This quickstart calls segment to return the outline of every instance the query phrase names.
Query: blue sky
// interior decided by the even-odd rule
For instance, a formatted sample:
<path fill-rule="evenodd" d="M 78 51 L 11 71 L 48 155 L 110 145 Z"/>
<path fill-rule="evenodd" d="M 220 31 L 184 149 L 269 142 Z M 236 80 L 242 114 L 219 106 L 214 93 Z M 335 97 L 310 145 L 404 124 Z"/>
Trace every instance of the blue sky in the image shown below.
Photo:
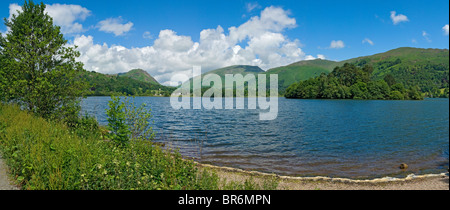
<path fill-rule="evenodd" d="M 419 1 L 415 0 L 401 1 L 381 1 L 377 0 L 359 1 L 354 0 L 340 1 L 319 0 L 315 1 L 271 0 L 248 1 L 238 0 L 146 1 L 129 0 L 123 1 L 48 0 L 43 2 L 50 6 L 49 13 L 63 29 L 64 34 L 71 44 L 79 45 L 82 56 L 80 60 L 84 62 L 87 69 L 107 73 L 127 72 L 130 68 L 143 68 L 153 75 L 161 82 L 169 84 L 171 76 L 178 72 L 187 71 L 190 65 L 201 65 L 205 71 L 231 64 L 239 64 L 258 65 L 266 70 L 270 68 L 304 59 L 323 58 L 331 60 L 343 60 L 383 52 L 400 47 L 439 48 L 449 48 L 448 26 L 449 22 L 449 0 Z M 15 5 L 21 5 L 24 1 L 1 1 L 0 16 L 8 18 Z M 5 26 L 0 26 L 0 32 L 8 31 Z M 148 59 L 145 63 L 136 59 Z M 233 33 L 231 27 L 236 29 Z M 200 34 L 204 35 L 203 41 Z"/>

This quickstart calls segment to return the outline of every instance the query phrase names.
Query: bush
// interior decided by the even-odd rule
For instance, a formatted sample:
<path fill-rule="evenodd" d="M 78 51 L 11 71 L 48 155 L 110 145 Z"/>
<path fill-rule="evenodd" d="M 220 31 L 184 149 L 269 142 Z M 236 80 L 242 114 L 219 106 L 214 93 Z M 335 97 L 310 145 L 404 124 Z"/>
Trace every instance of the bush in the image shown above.
<path fill-rule="evenodd" d="M 121 102 L 119 97 L 116 97 L 112 96 L 111 99 L 112 99 L 108 104 L 109 108 L 106 112 L 107 116 L 108 125 L 107 127 L 111 132 L 109 136 L 113 142 L 114 142 L 118 145 L 124 146 L 124 145 L 128 144 L 130 132 L 129 127 L 126 123 L 126 114 L 124 111 L 125 103 Z"/>
<path fill-rule="evenodd" d="M 390 97 L 388 97 L 392 100 L 404 100 L 404 96 L 401 92 L 397 91 L 393 91 L 390 93 Z"/>

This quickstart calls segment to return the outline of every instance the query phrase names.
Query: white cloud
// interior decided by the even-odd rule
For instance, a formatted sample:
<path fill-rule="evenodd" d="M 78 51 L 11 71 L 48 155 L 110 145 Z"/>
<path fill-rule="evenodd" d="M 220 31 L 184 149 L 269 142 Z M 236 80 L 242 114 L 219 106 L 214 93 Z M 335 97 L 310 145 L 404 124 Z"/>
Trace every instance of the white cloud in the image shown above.
<path fill-rule="evenodd" d="M 145 69 L 160 82 L 167 85 L 173 84 L 171 77 L 182 72 L 190 72 L 193 66 L 201 66 L 204 72 L 231 65 L 255 65 L 267 70 L 271 68 L 286 65 L 309 58 L 315 58 L 305 54 L 301 48 L 300 40 L 291 40 L 281 33 L 285 30 L 296 27 L 296 20 L 289 17 L 289 12 L 277 7 L 268 7 L 263 10 L 259 16 L 253 17 L 238 27 L 230 27 L 227 32 L 220 26 L 214 29 L 205 29 L 200 32 L 200 38 L 197 43 L 189 36 L 178 35 L 174 30 L 161 30 L 153 45 L 140 48 L 127 48 L 120 46 L 94 43 L 94 38 L 90 36 L 77 36 L 71 44 L 77 45 L 81 55 L 79 60 L 85 64 L 85 69 L 109 74 L 122 72 L 137 68 Z"/>
<path fill-rule="evenodd" d="M 152 36 L 151 32 L 147 31 L 143 33 L 142 37 L 145 39 L 153 39 L 153 34 Z"/>
<path fill-rule="evenodd" d="M 97 24 L 97 27 L 100 29 L 98 30 L 108 33 L 112 33 L 116 35 L 114 36 L 119 36 L 123 35 L 132 29 L 132 28 L 134 24 L 131 22 L 130 22 L 123 24 L 124 21 L 123 21 L 122 17 L 117 17 L 119 18 L 109 18 L 105 20 L 101 21 Z"/>
<path fill-rule="evenodd" d="M 8 20 L 11 20 L 13 16 L 14 15 L 18 15 L 19 12 L 22 12 L 22 7 L 20 5 L 13 3 L 15 4 L 10 4 L 9 7 L 9 15 L 10 13 Z"/>
<path fill-rule="evenodd" d="M 79 33 L 84 31 L 83 26 L 78 21 L 85 21 L 86 18 L 91 15 L 91 11 L 85 8 L 78 5 L 54 4 L 52 5 L 47 5 L 46 11 L 54 20 L 54 24 L 61 26 L 62 33 L 66 34 L 70 34 Z"/>
<path fill-rule="evenodd" d="M 412 39 L 411 42 L 415 44 L 417 44 L 418 43 L 416 39 Z"/>
<path fill-rule="evenodd" d="M 261 6 L 256 2 L 252 2 L 254 3 L 247 3 L 246 6 L 247 12 L 251 12 L 256 9 L 261 8 Z"/>
<path fill-rule="evenodd" d="M 444 34 L 448 36 L 449 34 L 449 24 L 445 25 L 442 29 L 444 32 Z"/>
<path fill-rule="evenodd" d="M 287 29 L 293 28 L 297 27 L 295 18 L 289 18 L 289 12 L 284 10 L 281 8 L 271 6 L 266 8 L 262 11 L 260 16 L 256 16 L 251 18 L 250 20 L 238 27 L 233 27 L 229 28 L 230 38 L 232 42 L 239 42 L 244 40 L 248 38 L 251 39 L 255 37 L 259 36 L 267 32 L 272 32 L 279 33 Z"/>
<path fill-rule="evenodd" d="M 365 38 L 362 42 L 363 44 L 367 43 L 373 46 L 374 46 L 374 42 L 368 38 Z"/>
<path fill-rule="evenodd" d="M 85 31 L 85 30 L 80 22 L 84 22 L 86 18 L 91 15 L 91 11 L 85 8 L 77 5 L 58 4 L 56 3 L 51 5 L 46 5 L 46 13 L 53 18 L 54 24 L 60 26 L 62 34 L 74 34 L 79 33 Z M 9 19 L 11 19 L 13 15 L 17 15 L 18 11 L 22 11 L 22 7 L 17 4 L 10 4 L 9 6 L 10 14 Z"/>
<path fill-rule="evenodd" d="M 390 17 L 394 25 L 396 25 L 402 22 L 407 22 L 409 21 L 408 17 L 402 14 L 400 14 L 396 15 L 396 11 L 391 11 L 391 15 Z"/>
<path fill-rule="evenodd" d="M 335 41 L 337 40 L 333 40 L 331 43 L 329 48 L 332 49 L 340 49 L 345 47 L 345 45 L 343 41 L 341 40 Z"/>
<path fill-rule="evenodd" d="M 422 35 L 427 42 L 432 42 L 432 39 L 431 41 L 430 36 L 426 31 L 422 31 Z"/>
<path fill-rule="evenodd" d="M 317 57 L 319 59 L 325 60 L 326 58 L 324 55 L 320 54 L 318 54 Z"/>

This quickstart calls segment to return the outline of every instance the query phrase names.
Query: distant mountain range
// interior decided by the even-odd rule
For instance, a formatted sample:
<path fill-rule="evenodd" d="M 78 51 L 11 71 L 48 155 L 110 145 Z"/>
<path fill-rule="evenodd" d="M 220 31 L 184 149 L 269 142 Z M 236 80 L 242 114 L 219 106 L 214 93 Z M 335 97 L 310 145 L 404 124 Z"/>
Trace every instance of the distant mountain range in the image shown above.
<path fill-rule="evenodd" d="M 224 84 L 225 74 L 240 74 L 244 75 L 251 74 L 255 75 L 260 74 L 278 74 L 280 94 L 283 94 L 286 89 L 294 83 L 316 77 L 322 74 L 329 74 L 337 67 L 349 63 L 359 66 L 370 65 L 374 68 L 372 79 L 383 79 L 386 75 L 390 75 L 394 77 L 396 81 L 403 84 L 407 87 L 412 86 L 418 86 L 422 92 L 426 93 L 444 89 L 449 87 L 449 49 L 399 48 L 387 52 L 373 55 L 355 58 L 339 62 L 321 59 L 300 61 L 289 65 L 275 68 L 264 71 L 260 68 L 256 66 L 238 65 L 222 68 L 204 73 L 202 77 L 209 74 L 215 74 L 220 75 Z M 115 75 L 107 75 L 91 72 L 86 73 L 83 77 L 87 79 L 91 86 L 91 93 L 94 95 L 106 95 L 111 92 L 144 95 L 161 94 L 168 95 L 168 93 L 176 89 L 172 87 L 167 87 L 160 84 L 149 74 L 145 71 L 140 69 L 135 69 L 128 72 Z"/>

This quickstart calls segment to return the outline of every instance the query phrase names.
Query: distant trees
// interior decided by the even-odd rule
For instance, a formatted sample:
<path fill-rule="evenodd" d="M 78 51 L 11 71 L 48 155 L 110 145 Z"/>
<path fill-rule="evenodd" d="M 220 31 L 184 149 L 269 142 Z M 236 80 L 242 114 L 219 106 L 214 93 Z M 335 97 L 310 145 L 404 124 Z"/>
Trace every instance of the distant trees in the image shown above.
<path fill-rule="evenodd" d="M 82 95 L 86 85 L 80 80 L 75 80 L 75 75 L 79 72 L 84 71 L 82 63 L 74 61 L 81 54 L 71 47 L 67 47 L 67 40 L 64 39 L 59 27 L 54 25 L 51 17 L 46 13 L 44 4 L 35 4 L 30 0 L 25 2 L 20 11 L 10 19 L 5 19 L 5 25 L 9 28 L 9 32 L 4 35 L 0 34 L 0 86 L 2 90 L 0 94 L 0 100 L 7 102 L 14 102 L 19 103 L 22 107 L 31 111 L 45 118 L 72 120 L 78 117 L 78 113 L 80 109 L 79 100 Z"/>
<path fill-rule="evenodd" d="M 313 99 L 366 99 L 381 100 L 385 99 L 394 100 L 402 100 L 406 99 L 419 100 L 423 99 L 422 95 L 417 87 L 412 87 L 406 90 L 401 83 L 396 83 L 395 78 L 391 75 L 386 75 L 385 80 L 372 80 L 371 75 L 373 71 L 372 67 L 367 65 L 362 68 L 348 63 L 341 67 L 336 67 L 333 72 L 328 75 L 323 74 L 318 77 L 296 83 L 290 86 L 286 91 L 285 97 L 290 98 Z"/>
<path fill-rule="evenodd" d="M 77 75 L 77 79 L 88 82 L 89 87 L 89 91 L 85 94 L 88 96 L 109 96 L 113 95 L 132 96 L 169 96 L 176 88 L 161 85 L 137 80 L 129 77 L 120 76 L 116 75 L 105 75 L 100 73 L 92 72 L 84 71 L 86 72 L 81 72 Z"/>

